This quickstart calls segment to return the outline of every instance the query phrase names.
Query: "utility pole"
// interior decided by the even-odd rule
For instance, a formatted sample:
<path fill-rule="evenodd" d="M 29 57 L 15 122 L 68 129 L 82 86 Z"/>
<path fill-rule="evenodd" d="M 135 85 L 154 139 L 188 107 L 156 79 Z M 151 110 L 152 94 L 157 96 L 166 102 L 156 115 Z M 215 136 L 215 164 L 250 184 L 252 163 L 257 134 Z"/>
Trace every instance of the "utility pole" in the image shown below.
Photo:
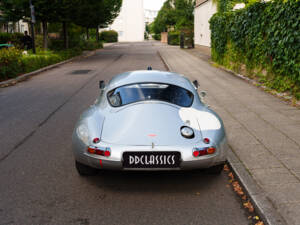
<path fill-rule="evenodd" d="M 31 13 L 31 23 L 32 37 L 33 53 L 36 54 L 35 41 L 35 34 L 34 25 L 36 22 L 35 16 L 34 7 L 32 4 L 32 2 L 33 1 L 29 0 L 29 2 Z"/>

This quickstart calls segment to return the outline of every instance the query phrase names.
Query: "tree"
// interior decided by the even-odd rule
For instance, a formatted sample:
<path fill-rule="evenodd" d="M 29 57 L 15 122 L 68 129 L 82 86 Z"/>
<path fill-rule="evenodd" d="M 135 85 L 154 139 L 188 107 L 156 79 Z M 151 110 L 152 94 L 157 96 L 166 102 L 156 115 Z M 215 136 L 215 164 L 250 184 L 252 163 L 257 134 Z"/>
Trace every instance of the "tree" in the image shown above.
<path fill-rule="evenodd" d="M 87 38 L 89 35 L 88 30 L 91 28 L 95 28 L 96 32 L 97 40 L 99 40 L 99 35 L 98 28 L 101 27 L 107 27 L 108 24 L 112 23 L 114 19 L 118 16 L 122 4 L 122 0 L 78 0 L 80 1 L 80 5 L 81 7 L 77 9 L 76 14 L 76 18 L 74 18 L 75 23 L 81 26 L 86 27 L 87 31 Z"/>
<path fill-rule="evenodd" d="M 194 19 L 194 15 L 193 13 L 195 5 L 195 1 L 193 0 L 167 0 L 159 12 L 158 15 L 155 20 L 151 26 L 151 31 L 157 34 L 161 32 L 168 31 L 168 29 L 172 28 L 176 30 L 179 30 L 184 28 L 193 29 Z"/>
<path fill-rule="evenodd" d="M 42 23 L 43 27 L 43 46 L 46 50 L 48 46 L 48 23 L 58 22 L 63 24 L 63 30 L 65 46 L 66 48 L 68 47 L 67 26 L 68 23 L 74 23 L 88 29 L 93 28 L 97 29 L 97 40 L 99 40 L 98 27 L 105 27 L 113 21 L 119 13 L 122 2 L 122 0 L 31 0 L 35 8 L 35 12 L 36 20 Z M 3 17 L 8 21 L 17 21 L 21 19 L 25 19 L 29 20 L 30 17 L 29 0 L 1 0 L 0 5 L 0 9 L 4 15 Z"/>

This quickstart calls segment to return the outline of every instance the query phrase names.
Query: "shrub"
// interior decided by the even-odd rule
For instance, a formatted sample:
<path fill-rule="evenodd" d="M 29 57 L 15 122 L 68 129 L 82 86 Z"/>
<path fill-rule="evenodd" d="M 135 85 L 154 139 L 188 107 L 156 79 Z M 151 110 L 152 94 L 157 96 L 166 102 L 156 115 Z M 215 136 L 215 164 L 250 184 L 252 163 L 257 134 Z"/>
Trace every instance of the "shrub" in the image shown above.
<path fill-rule="evenodd" d="M 20 33 L 1 33 L 0 31 L 0 44 L 5 44 L 9 42 L 10 40 L 12 43 L 12 44 L 19 48 L 23 45 L 22 40 L 22 39 L 24 36 L 24 34 Z"/>
<path fill-rule="evenodd" d="M 147 32 L 144 32 L 144 38 L 145 40 L 149 40 L 149 36 Z"/>
<path fill-rule="evenodd" d="M 92 50 L 96 49 L 103 48 L 103 44 L 104 43 L 100 42 L 85 40 L 73 40 L 69 41 L 69 48 L 72 49 L 88 50 Z M 60 39 L 50 39 L 49 45 L 49 49 L 57 51 L 60 51 L 64 49 L 64 41 Z"/>
<path fill-rule="evenodd" d="M 119 41 L 118 40 L 118 33 L 116 31 L 112 30 L 108 31 L 102 31 L 100 34 L 100 40 L 101 40 L 108 43 L 115 42 Z"/>
<path fill-rule="evenodd" d="M 232 12 L 217 13 L 210 19 L 212 56 L 213 60 L 227 67 L 232 66 L 232 64 L 237 65 L 237 69 L 242 64 L 246 65 L 247 72 L 251 74 L 266 70 L 267 74 L 265 81 L 267 85 L 280 91 L 290 91 L 295 94 L 299 92 L 300 82 L 300 22 L 299 24 L 300 12 L 299 1 L 292 1 L 279 0 L 266 3 L 257 2 L 249 5 L 246 8 Z"/>
<path fill-rule="evenodd" d="M 31 72 L 40 68 L 45 67 L 49 65 L 54 64 L 58 62 L 63 60 L 63 57 L 59 55 L 55 54 L 50 54 L 48 55 L 31 55 L 23 56 L 20 61 L 23 68 L 23 72 L 26 73 Z"/>
<path fill-rule="evenodd" d="M 173 32 L 169 32 L 168 35 L 168 44 L 171 45 L 180 45 L 180 32 L 174 31 Z"/>
<path fill-rule="evenodd" d="M 161 34 L 154 34 L 153 37 L 155 40 L 161 40 Z"/>
<path fill-rule="evenodd" d="M 15 48 L 10 48 L 8 49 L 1 49 L 0 52 L 0 80 L 4 80 L 12 78 L 22 71 L 22 68 L 18 65 L 20 65 L 20 61 L 22 57 L 22 52 L 19 50 Z"/>

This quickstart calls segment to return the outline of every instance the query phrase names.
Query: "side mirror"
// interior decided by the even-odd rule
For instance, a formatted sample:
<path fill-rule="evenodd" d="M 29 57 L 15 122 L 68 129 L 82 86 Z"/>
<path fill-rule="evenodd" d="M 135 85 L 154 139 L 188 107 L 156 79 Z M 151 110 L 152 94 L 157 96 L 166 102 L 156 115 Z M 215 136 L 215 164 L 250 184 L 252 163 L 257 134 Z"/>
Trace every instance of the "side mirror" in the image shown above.
<path fill-rule="evenodd" d="M 105 88 L 105 81 L 101 80 L 99 83 L 99 86 L 100 90 L 106 89 Z"/>
<path fill-rule="evenodd" d="M 198 89 L 200 85 L 199 84 L 197 80 L 194 80 L 193 83 L 195 87 L 195 89 Z"/>
<path fill-rule="evenodd" d="M 205 91 L 201 91 L 199 95 L 200 95 L 201 99 L 202 98 L 206 97 L 207 93 Z"/>

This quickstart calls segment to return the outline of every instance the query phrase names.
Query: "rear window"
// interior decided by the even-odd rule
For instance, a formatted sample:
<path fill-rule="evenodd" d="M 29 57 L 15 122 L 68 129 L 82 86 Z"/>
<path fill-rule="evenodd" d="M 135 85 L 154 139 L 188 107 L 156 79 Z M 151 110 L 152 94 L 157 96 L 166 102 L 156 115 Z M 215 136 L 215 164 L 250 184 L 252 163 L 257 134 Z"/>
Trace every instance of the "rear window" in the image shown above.
<path fill-rule="evenodd" d="M 113 90 L 108 93 L 108 99 L 110 103 L 113 107 L 118 107 L 137 102 L 144 101 L 162 101 L 174 104 L 183 107 L 189 107 L 192 105 L 194 97 L 192 92 L 178 86 L 168 84 L 154 83 L 140 83 L 138 84 L 133 84 L 120 87 Z"/>

